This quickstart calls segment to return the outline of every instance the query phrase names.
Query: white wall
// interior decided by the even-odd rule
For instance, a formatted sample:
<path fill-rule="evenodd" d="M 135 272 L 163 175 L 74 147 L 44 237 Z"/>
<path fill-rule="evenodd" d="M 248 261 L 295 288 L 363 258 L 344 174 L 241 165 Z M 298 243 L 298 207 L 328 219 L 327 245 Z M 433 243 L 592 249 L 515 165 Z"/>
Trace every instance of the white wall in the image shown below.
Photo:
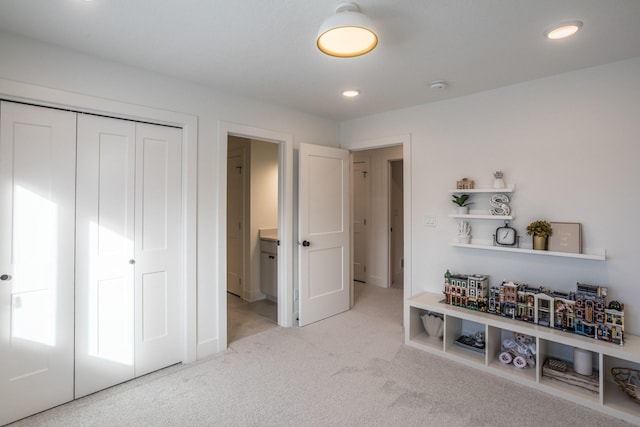
<path fill-rule="evenodd" d="M 412 287 L 413 293 L 424 291 L 441 292 L 444 272 L 448 269 L 462 273 L 485 273 L 491 276 L 492 283 L 499 283 L 504 278 L 561 290 L 574 290 L 576 281 L 609 286 L 610 297 L 626 304 L 627 332 L 640 334 L 640 297 L 635 279 L 640 261 L 640 229 L 638 225 L 640 170 L 640 57 L 629 60 L 546 78 L 446 101 L 400 110 L 341 123 L 340 142 L 345 147 L 361 146 L 361 142 L 390 135 L 411 134 L 411 157 L 404 162 L 411 162 Z M 495 170 L 504 170 L 506 183 L 517 184 L 512 203 L 517 219 L 511 223 L 525 239 L 525 226 L 535 219 L 583 223 L 583 247 L 606 248 L 608 259 L 604 262 L 464 249 L 447 246 L 456 234 L 456 220 L 447 217 L 453 207 L 447 189 L 454 188 L 456 179 L 469 176 L 479 184 L 490 185 Z M 473 221 L 473 236 L 490 238 L 497 223 Z M 436 228 L 424 227 L 424 216 L 436 216 Z"/>
<path fill-rule="evenodd" d="M 216 161 L 220 122 L 235 123 L 292 135 L 295 143 L 303 142 L 325 145 L 337 142 L 338 129 L 337 122 L 297 112 L 270 104 L 231 95 L 221 91 L 147 71 L 132 68 L 0 32 L 0 78 L 128 103 L 191 114 L 198 117 L 198 223 L 197 290 L 198 306 L 197 337 L 199 358 L 218 350 L 219 326 L 217 322 L 218 288 L 227 284 L 217 282 L 217 217 L 224 209 L 217 205 L 216 187 L 219 178 Z"/>

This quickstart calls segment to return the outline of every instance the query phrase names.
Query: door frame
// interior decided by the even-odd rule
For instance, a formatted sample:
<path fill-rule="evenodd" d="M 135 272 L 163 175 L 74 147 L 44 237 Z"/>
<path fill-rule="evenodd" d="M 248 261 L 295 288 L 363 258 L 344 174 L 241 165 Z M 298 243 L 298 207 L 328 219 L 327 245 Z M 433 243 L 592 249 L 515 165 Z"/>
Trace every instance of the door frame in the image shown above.
<path fill-rule="evenodd" d="M 350 149 L 350 183 L 352 191 L 350 201 L 351 216 L 350 220 L 352 225 L 351 234 L 351 280 L 356 282 L 354 267 L 356 250 L 355 237 L 355 228 L 354 221 L 356 209 L 355 208 L 354 197 L 355 191 L 353 190 L 354 186 L 355 166 L 356 163 L 364 163 L 366 166 L 366 172 L 372 176 L 370 171 L 371 165 L 371 157 L 367 156 L 361 162 L 360 160 L 356 161 L 354 155 L 354 151 Z M 364 260 L 365 268 L 370 265 L 369 262 L 369 253 L 368 249 L 369 239 L 369 227 L 372 223 L 371 218 L 371 179 L 369 178 L 366 183 L 365 196 L 365 206 L 367 214 L 365 219 L 368 220 L 369 225 L 364 225 L 364 237 L 365 255 Z M 364 282 L 369 284 L 368 273 L 365 269 L 364 274 Z"/>
<path fill-rule="evenodd" d="M 393 207 L 392 203 L 393 197 L 392 183 L 393 169 L 393 163 L 397 162 L 401 163 L 404 171 L 404 153 L 402 159 L 386 159 L 387 169 L 388 167 L 387 188 L 387 238 L 389 243 L 388 248 L 388 287 L 391 288 L 393 281 L 393 261 L 392 257 L 393 253 L 393 236 L 392 229 Z M 404 229 L 404 214 L 403 216 L 403 231 Z M 403 194 L 403 204 L 404 202 L 404 193 Z M 404 184 L 402 190 L 404 192 Z M 404 205 L 403 207 L 403 214 L 404 212 Z M 403 233 L 403 239 L 404 237 L 404 231 Z M 404 179 L 404 172 L 403 177 Z M 403 258 L 404 260 L 404 253 Z"/>
<path fill-rule="evenodd" d="M 248 171 L 251 167 L 247 166 L 247 152 L 250 148 L 244 147 L 230 149 L 227 150 L 227 174 L 225 174 L 228 183 L 228 175 L 229 155 L 234 152 L 239 153 L 242 162 L 241 166 L 245 173 L 242 177 L 242 192 L 241 196 L 242 200 L 242 223 L 241 250 L 241 288 L 238 296 L 244 299 L 245 296 L 244 289 L 246 282 L 246 278 L 250 276 L 248 262 L 246 258 L 247 248 L 249 245 L 246 225 L 249 224 L 250 213 L 248 211 L 247 206 L 251 204 L 247 201 L 248 190 L 250 186 L 250 179 Z M 228 276 L 225 280 L 227 292 L 229 292 L 228 281 Z M 226 245 L 225 254 L 228 255 L 228 247 Z M 228 275 L 228 265 L 224 264 L 227 270 Z M 228 208 L 228 199 L 225 208 Z"/>
<path fill-rule="evenodd" d="M 341 147 L 348 149 L 352 152 L 357 151 L 381 148 L 392 146 L 402 145 L 403 151 L 403 205 L 404 213 L 403 217 L 404 225 L 404 243 L 403 247 L 404 257 L 404 287 L 403 294 L 405 299 L 409 298 L 413 294 L 411 276 L 412 265 L 411 250 L 412 245 L 411 236 L 412 223 L 411 217 L 411 134 L 406 134 L 397 136 L 385 137 L 377 139 L 354 141 L 341 144 Z M 354 300 L 354 287 L 351 285 L 351 305 L 353 308 Z M 407 319 L 407 313 L 404 313 L 404 324 L 408 324 Z"/>
<path fill-rule="evenodd" d="M 24 83 L 0 79 L 0 98 L 11 101 L 101 115 L 115 118 L 139 121 L 182 128 L 182 250 L 181 259 L 183 330 L 182 363 L 196 362 L 197 354 L 197 184 L 197 164 L 198 118 L 194 115 L 127 103 Z"/>
<path fill-rule="evenodd" d="M 226 228 L 227 224 L 226 210 L 227 184 L 227 166 L 228 136 L 235 136 L 275 143 L 279 144 L 278 189 L 278 237 L 280 242 L 278 258 L 278 325 L 288 327 L 293 326 L 293 300 L 294 292 L 293 285 L 287 287 L 287 283 L 293 284 L 293 170 L 293 135 L 277 132 L 240 124 L 219 121 L 217 165 L 218 169 L 217 190 L 218 210 L 217 235 L 218 235 L 216 260 L 218 275 L 217 322 L 218 328 L 218 352 L 225 350 L 227 346 L 227 294 L 226 290 L 227 262 L 226 246 L 227 242 Z"/>

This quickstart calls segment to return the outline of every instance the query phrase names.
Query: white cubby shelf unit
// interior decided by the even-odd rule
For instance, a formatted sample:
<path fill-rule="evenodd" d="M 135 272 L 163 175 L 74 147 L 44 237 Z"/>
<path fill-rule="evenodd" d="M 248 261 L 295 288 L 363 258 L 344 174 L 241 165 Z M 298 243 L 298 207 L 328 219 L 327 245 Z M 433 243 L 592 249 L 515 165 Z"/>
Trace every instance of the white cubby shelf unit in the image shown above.
<path fill-rule="evenodd" d="M 614 381 L 611 372 L 611 367 L 623 367 L 640 370 L 640 337 L 625 334 L 625 346 L 600 341 L 552 328 L 536 325 L 491 314 L 445 304 L 443 294 L 425 292 L 405 300 L 405 311 L 408 315 L 408 324 L 405 330 L 405 342 L 409 346 L 436 354 L 481 370 L 551 394 L 635 424 L 640 424 L 640 405 L 623 392 Z M 592 352 L 594 373 L 598 379 L 597 393 L 543 376 L 543 365 L 547 358 L 562 359 L 571 363 L 574 347 Z M 536 367 L 519 369 L 510 364 L 502 364 L 499 359 L 503 337 L 513 333 L 520 333 L 535 337 L 537 349 Z M 461 334 L 472 334 L 476 332 L 484 332 L 486 343 L 484 354 L 467 350 L 453 344 Z M 442 315 L 444 319 L 444 334 L 442 338 L 428 336 L 423 326 L 421 316 L 429 312 Z"/>

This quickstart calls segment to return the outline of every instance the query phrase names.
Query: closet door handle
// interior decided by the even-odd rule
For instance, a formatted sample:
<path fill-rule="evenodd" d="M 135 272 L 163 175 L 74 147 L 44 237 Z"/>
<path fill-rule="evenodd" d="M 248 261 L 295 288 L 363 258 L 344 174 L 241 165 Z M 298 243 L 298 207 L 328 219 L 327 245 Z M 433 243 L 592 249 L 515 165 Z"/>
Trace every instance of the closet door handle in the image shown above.
<path fill-rule="evenodd" d="M 303 246 L 305 247 L 309 247 L 311 245 L 309 241 L 305 240 L 302 243 Z"/>
<path fill-rule="evenodd" d="M 5 274 L 3 274 L 0 276 L 0 280 L 5 281 L 7 281 L 12 279 L 11 275 Z"/>
<path fill-rule="evenodd" d="M 130 265 L 131 263 L 132 265 L 135 264 L 135 260 L 134 259 L 131 259 L 128 261 Z"/>

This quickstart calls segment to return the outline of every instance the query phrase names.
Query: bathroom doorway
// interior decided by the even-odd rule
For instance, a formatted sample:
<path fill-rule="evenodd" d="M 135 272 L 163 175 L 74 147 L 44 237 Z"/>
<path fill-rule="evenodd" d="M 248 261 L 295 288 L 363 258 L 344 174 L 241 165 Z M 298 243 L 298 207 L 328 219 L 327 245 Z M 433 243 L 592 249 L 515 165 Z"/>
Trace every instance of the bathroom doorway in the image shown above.
<path fill-rule="evenodd" d="M 241 338 L 255 334 L 278 325 L 278 259 L 279 237 L 278 231 L 279 215 L 279 143 L 228 135 L 227 142 L 227 342 L 231 343 Z"/>

